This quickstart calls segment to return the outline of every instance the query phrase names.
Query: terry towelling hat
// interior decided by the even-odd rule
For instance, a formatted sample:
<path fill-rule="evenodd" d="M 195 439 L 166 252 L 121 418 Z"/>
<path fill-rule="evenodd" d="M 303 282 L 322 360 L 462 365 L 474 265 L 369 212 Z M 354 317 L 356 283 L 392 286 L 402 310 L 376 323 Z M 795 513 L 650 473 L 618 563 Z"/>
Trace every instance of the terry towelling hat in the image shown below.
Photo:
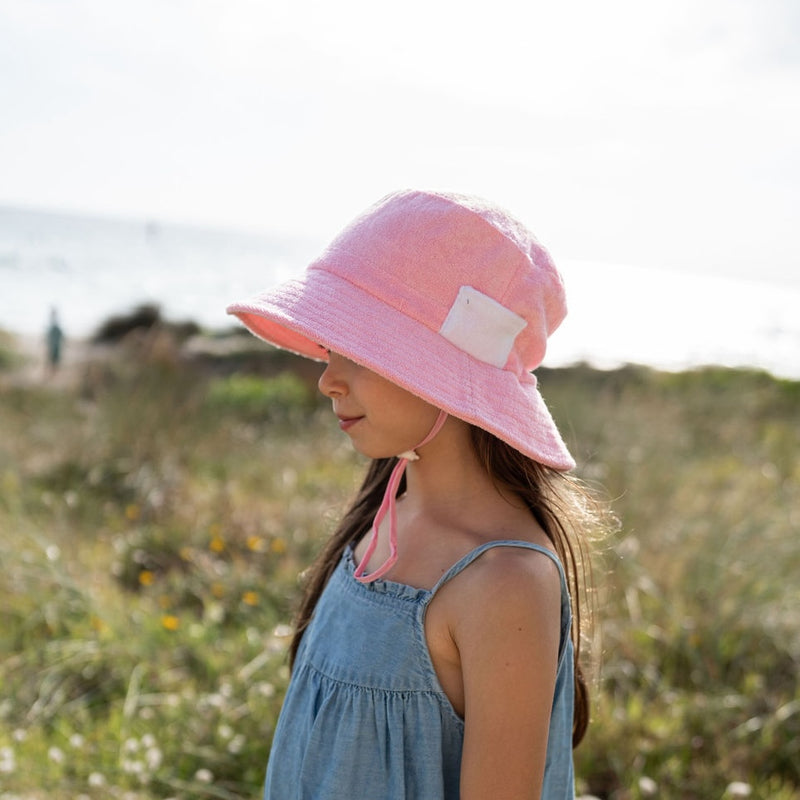
<path fill-rule="evenodd" d="M 349 224 L 299 279 L 291 280 L 247 301 L 234 303 L 228 307 L 255 335 L 275 345 L 316 360 L 327 360 L 326 350 L 337 352 L 377 373 L 450 414 L 485 429 L 537 461 L 563 471 L 575 466 L 538 389 L 533 371 L 544 358 L 547 338 L 567 315 L 563 282 L 547 251 L 508 213 L 480 199 L 453 194 L 404 191 L 388 195 Z"/>

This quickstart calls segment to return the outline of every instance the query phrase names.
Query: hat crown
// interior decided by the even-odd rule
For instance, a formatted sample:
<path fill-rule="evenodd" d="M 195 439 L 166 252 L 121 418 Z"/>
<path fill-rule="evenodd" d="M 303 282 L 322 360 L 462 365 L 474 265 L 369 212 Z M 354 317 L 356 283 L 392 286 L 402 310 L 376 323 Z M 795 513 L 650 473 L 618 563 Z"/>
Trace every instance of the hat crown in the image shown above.
<path fill-rule="evenodd" d="M 386 196 L 347 226 L 309 268 L 331 272 L 434 331 L 444 333 L 443 326 L 451 322 L 458 303 L 470 302 L 462 290 L 467 287 L 489 299 L 483 307 L 499 306 L 496 313 L 483 313 L 478 328 L 485 344 L 473 353 L 484 361 L 483 351 L 502 354 L 496 364 L 518 373 L 535 369 L 544 357 L 547 338 L 567 315 L 563 282 L 549 254 L 520 222 L 498 207 L 478 199 L 454 194 L 405 191 Z M 521 321 L 509 334 L 509 317 L 503 318 L 503 309 Z M 510 336 L 507 350 L 502 344 Z M 460 339 L 447 337 L 459 345 Z M 497 336 L 497 346 L 490 340 Z"/>

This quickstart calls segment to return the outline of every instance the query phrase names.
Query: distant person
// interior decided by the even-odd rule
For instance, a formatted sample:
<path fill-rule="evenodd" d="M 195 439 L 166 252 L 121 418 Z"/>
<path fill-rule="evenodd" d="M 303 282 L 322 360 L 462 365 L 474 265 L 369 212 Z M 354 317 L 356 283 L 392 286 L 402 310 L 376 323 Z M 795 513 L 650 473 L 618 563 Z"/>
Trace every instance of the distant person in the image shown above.
<path fill-rule="evenodd" d="M 48 373 L 52 375 L 57 371 L 61 363 L 63 342 L 64 338 L 63 330 L 60 326 L 56 309 L 51 309 L 50 320 L 46 335 L 47 359 L 47 365 Z"/>
<path fill-rule="evenodd" d="M 483 200 L 455 195 L 408 191 L 389 195 L 349 225 L 302 277 L 228 308 L 255 334 L 273 344 L 328 364 L 318 384 L 356 450 L 372 460 L 360 490 L 312 568 L 291 648 L 292 676 L 275 733 L 266 776 L 265 800 L 376 798 L 387 800 L 455 800 L 460 797 L 573 799 L 573 746 L 583 738 L 588 718 L 588 697 L 579 662 L 580 609 L 586 598 L 581 552 L 602 511 L 567 472 L 575 465 L 530 372 L 542 362 L 548 337 L 567 313 L 562 281 L 548 253 L 518 221 Z"/>

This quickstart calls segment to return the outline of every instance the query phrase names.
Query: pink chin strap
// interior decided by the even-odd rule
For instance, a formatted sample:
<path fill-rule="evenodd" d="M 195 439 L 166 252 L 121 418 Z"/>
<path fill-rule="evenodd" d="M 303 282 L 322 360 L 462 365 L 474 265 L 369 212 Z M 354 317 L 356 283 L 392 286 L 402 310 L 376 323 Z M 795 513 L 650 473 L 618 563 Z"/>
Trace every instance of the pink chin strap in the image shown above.
<path fill-rule="evenodd" d="M 397 560 L 397 526 L 396 497 L 400 482 L 409 461 L 419 460 L 419 455 L 414 451 L 430 442 L 438 433 L 447 419 L 447 413 L 441 410 L 431 430 L 425 438 L 412 450 L 399 454 L 397 462 L 389 478 L 382 502 L 373 521 L 371 537 L 365 553 L 354 572 L 354 576 L 360 583 L 370 583 L 380 578 L 390 570 Z M 369 575 L 364 574 L 370 559 L 374 552 L 377 545 L 380 525 L 388 511 L 390 515 L 390 523 L 389 532 L 390 554 L 384 563 Z"/>

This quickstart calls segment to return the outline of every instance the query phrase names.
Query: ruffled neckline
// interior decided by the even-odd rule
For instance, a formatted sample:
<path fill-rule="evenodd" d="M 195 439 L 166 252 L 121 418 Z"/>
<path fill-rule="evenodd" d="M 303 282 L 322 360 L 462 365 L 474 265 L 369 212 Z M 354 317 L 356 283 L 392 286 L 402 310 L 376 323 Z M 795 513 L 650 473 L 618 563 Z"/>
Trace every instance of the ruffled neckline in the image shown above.
<path fill-rule="evenodd" d="M 415 587 L 402 583 L 381 578 L 368 583 L 362 583 L 355 578 L 356 561 L 353 546 L 349 544 L 344 550 L 342 561 L 348 579 L 353 585 L 366 591 L 390 595 L 411 600 L 422 600 L 428 598 L 432 595 L 432 591 L 427 589 Z"/>

